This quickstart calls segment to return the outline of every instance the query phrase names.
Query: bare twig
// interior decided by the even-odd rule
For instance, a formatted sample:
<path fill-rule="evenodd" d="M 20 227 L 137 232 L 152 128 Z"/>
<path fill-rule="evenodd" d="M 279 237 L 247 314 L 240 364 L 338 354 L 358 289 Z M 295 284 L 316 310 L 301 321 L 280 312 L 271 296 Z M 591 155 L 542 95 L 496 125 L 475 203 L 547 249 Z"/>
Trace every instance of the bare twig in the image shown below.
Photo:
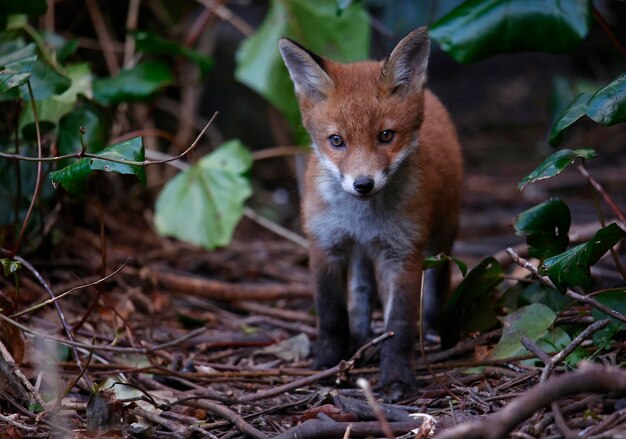
<path fill-rule="evenodd" d="M 338 365 L 315 374 L 299 379 L 287 384 L 263 391 L 261 391 L 244 399 L 249 403 L 272 397 L 302 387 L 312 384 L 322 379 L 344 373 L 354 368 L 355 362 L 360 359 L 366 350 L 380 343 L 389 337 L 393 336 L 393 332 L 386 332 L 370 341 L 358 349 L 356 353 L 347 361 L 341 361 Z"/>
<path fill-rule="evenodd" d="M 124 59 L 123 64 L 125 68 L 131 67 L 134 53 L 135 51 L 135 40 L 134 33 L 137 29 L 137 25 L 140 2 L 140 0 L 130 0 L 128 9 L 126 25 L 126 37 L 124 49 Z"/>
<path fill-rule="evenodd" d="M 136 161 L 112 158 L 113 157 L 105 157 L 100 155 L 81 151 L 73 154 L 69 154 L 60 156 L 42 158 L 29 157 L 17 154 L 0 153 L 0 157 L 19 160 L 40 162 L 49 161 L 56 161 L 71 158 L 91 158 L 111 162 L 124 164 L 132 166 L 141 166 L 145 167 L 151 165 L 167 163 L 178 160 L 190 153 L 197 146 L 198 142 L 213 121 L 219 113 L 215 112 L 193 143 L 184 151 L 176 156 L 168 156 L 168 158 L 161 160 L 152 160 Z"/>
<path fill-rule="evenodd" d="M 568 289 L 567 288 L 564 294 L 572 299 L 589 305 L 597 309 L 622 322 L 626 323 L 626 316 L 608 307 L 588 296 L 582 295 Z M 514 249 L 508 248 L 506 250 L 510 257 L 519 265 L 527 269 L 544 284 L 552 288 L 557 289 L 553 282 L 547 277 L 542 276 L 538 271 L 537 267 L 530 263 L 526 260 L 515 253 Z"/>
<path fill-rule="evenodd" d="M 364 378 L 360 377 L 357 381 L 357 385 L 362 389 L 371 408 L 376 418 L 380 424 L 383 433 L 387 439 L 394 439 L 394 435 L 389 424 L 389 423 L 385 417 L 383 412 L 373 395 L 368 381 Z"/>
<path fill-rule="evenodd" d="M 235 425 L 242 433 L 255 439 L 267 439 L 268 436 L 250 424 L 234 412 L 226 407 L 216 402 L 204 400 L 206 401 L 198 401 L 196 404 L 200 407 L 214 414 L 226 419 Z"/>
<path fill-rule="evenodd" d="M 12 251 L 12 256 L 18 253 L 21 243 L 33 210 L 38 198 L 41 187 L 42 171 L 42 163 L 38 161 L 35 187 L 32 198 L 21 228 Z M 43 155 L 42 148 L 42 141 L 37 108 L 35 99 L 30 80 L 27 80 L 27 85 L 35 124 L 38 156 L 40 159 Z"/>

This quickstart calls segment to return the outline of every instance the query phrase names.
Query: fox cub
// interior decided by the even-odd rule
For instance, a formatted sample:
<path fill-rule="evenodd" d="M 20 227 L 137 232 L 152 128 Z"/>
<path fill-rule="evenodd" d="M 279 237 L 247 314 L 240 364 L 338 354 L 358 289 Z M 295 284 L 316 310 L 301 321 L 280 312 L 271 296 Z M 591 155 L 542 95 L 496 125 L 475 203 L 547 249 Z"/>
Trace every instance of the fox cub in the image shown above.
<path fill-rule="evenodd" d="M 316 368 L 335 365 L 370 337 L 370 321 L 373 302 L 377 293 L 383 307 L 385 331 L 393 331 L 394 336 L 383 343 L 381 353 L 381 385 L 391 399 L 400 396 L 414 385 L 412 362 L 417 329 L 423 257 L 451 250 L 457 227 L 462 169 L 462 155 L 456 132 L 445 108 L 433 94 L 424 88 L 430 45 L 426 29 L 422 27 L 411 32 L 401 40 L 385 60 L 342 64 L 320 57 L 287 38 L 280 39 L 279 48 L 294 85 L 304 125 L 311 137 L 313 151 L 307 165 L 302 206 L 303 224 L 310 243 L 310 263 L 315 284 L 319 335 L 316 351 Z M 439 302 L 448 288 L 449 269 L 436 273 L 426 271 L 424 303 L 426 322 L 431 323 Z"/>

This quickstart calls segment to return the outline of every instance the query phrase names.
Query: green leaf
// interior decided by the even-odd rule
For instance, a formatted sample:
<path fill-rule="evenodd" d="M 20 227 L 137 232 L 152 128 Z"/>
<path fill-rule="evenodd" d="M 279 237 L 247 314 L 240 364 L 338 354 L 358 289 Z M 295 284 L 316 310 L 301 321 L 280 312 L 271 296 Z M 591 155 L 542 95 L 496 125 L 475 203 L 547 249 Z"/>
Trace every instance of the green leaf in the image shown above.
<path fill-rule="evenodd" d="M 78 48 L 78 40 L 69 40 L 59 34 L 52 32 L 42 32 L 45 43 L 50 49 L 54 51 L 57 62 L 61 63 L 65 63 L 68 58 L 75 53 Z"/>
<path fill-rule="evenodd" d="M 101 171 L 135 175 L 144 185 L 146 180 L 145 171 L 143 166 L 118 163 L 106 160 L 91 158 L 82 158 L 72 164 L 67 166 L 60 170 L 50 173 L 50 178 L 54 185 L 61 184 L 68 192 L 76 194 L 82 192 L 87 178 L 93 171 Z M 110 146 L 101 151 L 98 155 L 99 157 L 130 161 L 143 161 L 145 157 L 145 153 L 141 137 L 136 137 L 127 141 Z"/>
<path fill-rule="evenodd" d="M 526 336 L 531 340 L 536 342 L 543 338 L 548 336 L 548 330 L 554 322 L 556 318 L 556 314 L 549 308 L 542 304 L 536 303 L 521 308 L 510 314 L 502 318 L 503 326 L 503 330 L 501 338 L 490 355 L 491 359 L 501 359 L 508 358 L 529 353 L 521 343 L 522 336 Z"/>
<path fill-rule="evenodd" d="M 607 86 L 597 91 L 590 99 L 586 107 L 586 114 L 592 119 L 598 123 L 607 126 L 612 125 L 626 121 L 626 74 L 622 74 Z"/>
<path fill-rule="evenodd" d="M 423 264 L 423 269 L 425 270 L 442 267 L 443 266 L 450 262 L 454 262 L 457 266 L 461 272 L 464 277 L 467 273 L 467 265 L 459 259 L 452 257 L 446 255 L 442 253 L 435 256 L 425 258 Z"/>
<path fill-rule="evenodd" d="M 206 156 L 187 170 L 179 174 L 166 185 L 157 199 L 155 211 L 155 223 L 159 234 L 173 237 L 211 249 L 228 244 L 235 227 L 243 214 L 243 203 L 251 194 L 251 187 L 249 181 L 243 174 L 250 168 L 252 162 L 251 153 L 237 140 L 231 140 L 220 147 L 214 152 Z"/>
<path fill-rule="evenodd" d="M 545 202 L 533 207 L 518 215 L 514 224 L 516 234 L 522 236 L 526 236 L 526 241 L 529 246 L 529 252 L 530 256 L 538 258 L 542 260 L 561 253 L 566 249 L 569 242 L 568 234 L 571 223 L 571 217 L 569 208 L 563 201 L 557 198 L 553 198 Z"/>
<path fill-rule="evenodd" d="M 36 16 L 45 14 L 47 10 L 47 4 L 46 0 L 0 0 L 0 15 L 21 14 Z"/>
<path fill-rule="evenodd" d="M 0 93 L 4 93 L 18 86 L 25 84 L 31 76 L 34 63 L 37 59 L 35 52 L 35 44 L 30 44 L 22 48 L 18 49 L 0 57 Z"/>
<path fill-rule="evenodd" d="M 162 63 L 154 61 L 147 61 L 136 65 L 132 68 L 123 70 L 117 75 L 113 77 L 94 80 L 93 87 L 94 99 L 98 102 L 104 105 L 111 105 L 131 101 L 149 101 L 153 96 L 153 94 L 171 83 L 173 79 L 171 72 L 168 66 Z"/>
<path fill-rule="evenodd" d="M 601 330 L 594 333 L 593 341 L 595 346 L 601 348 L 609 345 L 613 338 L 618 332 L 626 330 L 626 324 L 614 318 L 595 308 L 592 308 L 592 316 L 595 321 L 603 320 L 608 318 L 612 321 L 608 326 Z M 626 316 L 626 289 L 603 292 L 594 297 L 600 303 Z"/>
<path fill-rule="evenodd" d="M 278 40 L 282 37 L 292 38 L 309 49 L 325 57 L 344 62 L 367 58 L 370 44 L 370 27 L 368 15 L 360 3 L 353 4 L 337 16 L 337 4 L 335 0 L 271 0 L 269 13 L 256 33 L 244 41 L 237 54 L 236 78 L 263 96 L 287 118 L 295 132 L 298 142 L 304 144 L 309 142 L 308 137 L 301 124 L 297 103 L 290 78 L 278 51 Z"/>
<path fill-rule="evenodd" d="M 534 303 L 540 303 L 547 306 L 555 312 L 559 312 L 565 309 L 570 303 L 572 301 L 558 291 L 542 284 L 531 284 L 525 288 L 520 295 L 518 301 L 520 307 Z"/>
<path fill-rule="evenodd" d="M 577 158 L 588 159 L 594 158 L 596 156 L 596 152 L 591 148 L 584 148 L 575 150 L 566 149 L 560 150 L 552 154 L 548 157 L 534 170 L 523 178 L 518 185 L 518 189 L 522 190 L 527 184 L 546 179 L 551 178 L 559 174 L 573 163 Z"/>
<path fill-rule="evenodd" d="M 617 224 L 613 223 L 599 230 L 590 241 L 576 246 L 563 253 L 545 260 L 541 270 L 542 274 L 548 275 L 555 285 L 562 290 L 579 286 L 584 288 L 592 286 L 592 279 L 590 273 L 590 267 L 596 263 L 605 253 L 622 239 L 626 237 L 626 232 L 620 228 Z"/>
<path fill-rule="evenodd" d="M 66 68 L 71 85 L 66 91 L 61 94 L 42 100 L 36 102 L 37 110 L 41 129 L 45 132 L 50 130 L 57 126 L 61 118 L 72 110 L 80 94 L 88 97 L 92 97 L 92 75 L 88 64 L 84 63 L 68 65 Z M 31 106 L 27 105 L 21 111 L 19 122 L 19 128 L 25 137 L 30 139 L 34 139 L 36 135 L 33 112 Z"/>
<path fill-rule="evenodd" d="M 60 73 L 43 60 L 37 59 L 33 64 L 31 72 L 30 82 L 34 98 L 37 101 L 43 100 L 62 93 L 69 89 L 72 83 L 71 79 Z M 24 100 L 30 100 L 31 96 L 26 85 L 20 87 L 21 94 Z"/>
<path fill-rule="evenodd" d="M 565 53 L 574 49 L 587 34 L 590 26 L 591 13 L 589 0 L 569 0 L 566 7 L 558 0 L 468 0 L 434 23 L 430 28 L 430 36 L 437 41 L 443 50 L 459 62 L 466 63 L 474 62 L 499 53 L 530 51 L 541 51 L 551 53 Z"/>
<path fill-rule="evenodd" d="M 135 34 L 136 47 L 137 51 L 149 54 L 164 54 L 176 56 L 182 56 L 187 58 L 197 64 L 201 71 L 203 76 L 213 67 L 213 61 L 211 57 L 202 54 L 187 47 L 182 46 L 173 41 L 162 38 L 150 32 L 142 31 L 137 31 Z"/>
<path fill-rule="evenodd" d="M 466 275 L 442 310 L 438 322 L 439 330 L 444 348 L 452 346 L 464 335 L 477 331 L 482 331 L 488 329 L 496 324 L 497 320 L 491 304 L 492 296 L 496 286 L 502 282 L 502 267 L 494 258 L 488 257 L 482 261 Z"/>
<path fill-rule="evenodd" d="M 584 92 L 577 95 L 574 99 L 564 110 L 558 117 L 552 128 L 549 139 L 549 144 L 554 147 L 561 143 L 563 136 L 563 131 L 585 115 L 587 105 L 592 93 Z"/>

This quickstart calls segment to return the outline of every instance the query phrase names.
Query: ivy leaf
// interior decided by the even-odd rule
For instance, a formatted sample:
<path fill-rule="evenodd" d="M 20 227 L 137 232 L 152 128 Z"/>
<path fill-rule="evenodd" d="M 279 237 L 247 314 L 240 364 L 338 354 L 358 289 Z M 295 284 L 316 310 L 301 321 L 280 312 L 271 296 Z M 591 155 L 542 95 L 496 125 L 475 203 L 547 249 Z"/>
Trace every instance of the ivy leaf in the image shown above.
<path fill-rule="evenodd" d="M 168 66 L 162 63 L 154 61 L 146 61 L 135 66 L 129 69 L 122 70 L 119 74 L 113 77 L 94 80 L 93 87 L 94 99 L 98 102 L 105 106 L 117 104 L 122 102 L 137 101 L 146 101 L 152 98 L 155 93 L 172 82 L 173 78 L 170 70 Z"/>
<path fill-rule="evenodd" d="M 611 323 L 603 329 L 595 333 L 593 339 L 596 346 L 601 348 L 609 344 L 614 335 L 621 331 L 626 330 L 626 324 L 593 307 L 591 313 L 595 321 L 606 319 L 610 319 Z M 605 291 L 594 297 L 597 301 L 613 310 L 626 316 L 626 289 L 621 290 Z"/>
<path fill-rule="evenodd" d="M 213 67 L 213 59 L 187 47 L 182 46 L 173 41 L 162 38 L 150 32 L 142 31 L 135 32 L 135 38 L 137 51 L 149 54 L 164 54 L 176 56 L 182 56 L 187 58 L 197 64 L 201 71 L 203 76 Z"/>
<path fill-rule="evenodd" d="M 563 201 L 557 198 L 553 198 L 545 202 L 533 207 L 518 215 L 514 224 L 516 234 L 522 236 L 526 236 L 526 241 L 529 246 L 529 252 L 530 256 L 538 258 L 542 260 L 561 253 L 566 249 L 569 242 L 568 234 L 571 223 L 571 217 L 569 208 Z"/>
<path fill-rule="evenodd" d="M 60 170 L 50 173 L 50 178 L 55 186 L 61 184 L 68 192 L 76 194 L 82 192 L 88 176 L 94 171 L 98 171 L 113 172 L 121 174 L 129 174 L 137 176 L 144 185 L 146 181 L 145 170 L 143 166 L 126 164 L 93 158 L 82 158 L 72 164 L 67 166 Z M 143 161 L 145 157 L 145 153 L 141 137 L 136 137 L 127 141 L 110 146 L 101 151 L 98 155 L 99 157 L 130 161 Z"/>
<path fill-rule="evenodd" d="M 541 273 L 548 276 L 557 287 L 562 290 L 579 286 L 585 288 L 590 287 L 592 282 L 590 271 L 590 267 L 596 263 L 605 253 L 622 239 L 626 237 L 626 232 L 620 228 L 617 224 L 613 223 L 599 230 L 592 239 L 587 242 L 576 246 L 558 255 L 545 260 L 541 269 Z"/>
<path fill-rule="evenodd" d="M 530 51 L 541 51 L 551 53 L 564 53 L 574 49 L 588 33 L 591 19 L 590 1 L 586 0 L 569 0 L 566 8 L 557 0 L 468 0 L 434 23 L 430 28 L 430 36 L 436 40 L 444 51 L 448 53 L 458 62 L 468 63 L 477 61 L 499 53 Z"/>
<path fill-rule="evenodd" d="M 164 188 L 157 199 L 155 211 L 155 224 L 159 234 L 173 237 L 211 249 L 228 244 L 231 239 L 234 229 L 243 213 L 243 203 L 252 193 L 251 186 L 248 180 L 243 174 L 250 168 L 252 162 L 251 153 L 237 140 L 231 140 L 171 180 Z"/>
<path fill-rule="evenodd" d="M 597 123 L 608 126 L 626 121 L 626 74 L 622 74 L 607 86 L 597 91 L 590 99 L 586 107 L 586 114 Z"/>
<path fill-rule="evenodd" d="M 585 115 L 588 103 L 592 93 L 584 92 L 576 96 L 573 101 L 569 104 L 559 116 L 553 125 L 549 139 L 549 144 L 554 147 L 561 143 L 563 136 L 563 131 Z"/>
<path fill-rule="evenodd" d="M 522 190 L 527 184 L 546 179 L 551 178 L 559 174 L 574 162 L 577 158 L 588 159 L 594 158 L 596 156 L 596 152 L 591 148 L 576 149 L 578 150 L 563 149 L 552 154 L 547 158 L 534 170 L 523 178 L 518 185 L 518 190 Z"/>
<path fill-rule="evenodd" d="M 441 267 L 450 262 L 455 263 L 461 272 L 464 278 L 467 273 L 467 265 L 459 259 L 452 257 L 446 255 L 442 253 L 435 256 L 425 258 L 423 264 L 423 269 L 426 270 Z"/>
<path fill-rule="evenodd" d="M 461 336 L 472 332 L 486 330 L 496 324 L 497 320 L 491 305 L 492 295 L 495 288 L 502 280 L 502 267 L 493 257 L 487 257 L 468 273 L 443 308 L 438 321 L 439 330 L 444 348 L 452 346 L 459 340 Z"/>
<path fill-rule="evenodd" d="M 287 118 L 295 132 L 298 142 L 304 144 L 309 142 L 308 137 L 302 126 L 299 115 L 298 106 L 291 81 L 279 53 L 278 42 L 281 37 L 289 37 L 313 51 L 325 57 L 344 62 L 367 58 L 370 44 L 370 27 L 368 15 L 360 3 L 352 4 L 337 17 L 337 0 L 272 0 L 269 11 L 264 21 L 255 34 L 244 41 L 237 54 L 236 79 L 260 94 Z"/>
<path fill-rule="evenodd" d="M 502 318 L 503 330 L 501 338 L 490 355 L 491 359 L 502 359 L 529 353 L 520 342 L 523 335 L 536 342 L 548 335 L 548 330 L 554 322 L 556 318 L 556 314 L 549 308 L 543 304 L 535 303 L 523 307 L 508 315 Z"/>
<path fill-rule="evenodd" d="M 0 93 L 4 93 L 14 88 L 25 84 L 31 76 L 34 63 L 37 59 L 35 52 L 35 45 L 32 43 L 22 48 L 15 50 L 7 54 L 0 57 Z"/>
<path fill-rule="evenodd" d="M 69 89 L 72 83 L 71 79 L 60 73 L 46 62 L 38 58 L 32 65 L 30 82 L 34 98 L 37 101 L 43 100 L 62 93 Z M 23 100 L 30 100 L 31 96 L 26 85 L 21 85 L 20 89 Z"/>
<path fill-rule="evenodd" d="M 67 65 L 66 69 L 68 76 L 71 81 L 71 86 L 63 93 L 36 102 L 40 126 L 43 132 L 49 131 L 55 128 L 58 124 L 61 118 L 72 110 L 80 94 L 88 97 L 92 97 L 92 75 L 88 64 L 84 63 L 78 64 Z M 30 105 L 23 107 L 19 120 L 19 128 L 25 137 L 31 139 L 35 138 L 36 132 L 33 113 Z"/>

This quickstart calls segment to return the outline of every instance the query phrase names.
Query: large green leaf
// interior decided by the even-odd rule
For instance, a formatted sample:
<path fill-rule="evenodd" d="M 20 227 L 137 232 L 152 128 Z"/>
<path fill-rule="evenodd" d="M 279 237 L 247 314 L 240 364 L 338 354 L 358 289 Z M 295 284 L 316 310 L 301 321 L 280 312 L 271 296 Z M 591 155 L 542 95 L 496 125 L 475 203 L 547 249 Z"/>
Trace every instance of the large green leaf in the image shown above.
<path fill-rule="evenodd" d="M 19 14 L 23 14 L 35 16 L 36 15 L 43 15 L 47 10 L 47 4 L 46 0 L 0 0 L 0 15 Z"/>
<path fill-rule="evenodd" d="M 523 335 L 536 342 L 549 335 L 548 330 L 554 322 L 556 318 L 556 314 L 549 308 L 542 304 L 536 303 L 525 306 L 502 318 L 503 326 L 503 330 L 501 338 L 494 349 L 490 354 L 490 358 L 497 359 L 508 358 L 529 353 L 520 342 Z"/>
<path fill-rule="evenodd" d="M 113 172 L 121 174 L 129 174 L 137 176 L 144 185 L 146 180 L 145 171 L 144 166 L 126 164 L 93 158 L 81 158 L 74 163 L 63 168 L 63 169 L 50 173 L 50 178 L 55 186 L 60 183 L 69 193 L 79 193 L 83 191 L 87 177 L 94 171 L 98 171 Z M 137 137 L 127 141 L 110 146 L 101 151 L 98 155 L 99 157 L 130 161 L 143 161 L 145 158 L 145 153 L 141 137 Z"/>
<path fill-rule="evenodd" d="M 558 254 L 562 252 L 566 249 L 569 242 L 568 234 L 571 223 L 571 216 L 568 206 L 561 200 L 556 197 L 545 202 L 533 207 L 518 215 L 514 224 L 516 234 L 526 237 L 526 241 L 529 246 L 529 254 L 535 258 L 544 259 Z"/>
<path fill-rule="evenodd" d="M 263 96 L 287 118 L 296 133 L 297 141 L 301 143 L 308 143 L 308 138 L 302 127 L 292 83 L 278 51 L 278 40 L 283 36 L 292 38 L 309 49 L 321 55 L 335 60 L 347 62 L 368 58 L 370 38 L 370 28 L 368 16 L 360 3 L 352 4 L 337 17 L 337 3 L 333 0 L 272 0 L 268 14 L 256 33 L 243 43 L 237 55 L 236 78 Z"/>
<path fill-rule="evenodd" d="M 37 59 L 35 45 L 31 44 L 12 51 L 4 55 L 0 56 L 0 93 L 4 93 L 18 86 L 24 85 L 32 75 L 33 66 Z"/>
<path fill-rule="evenodd" d="M 196 63 L 200 69 L 203 75 L 207 73 L 213 65 L 213 59 L 187 47 L 181 45 L 173 41 L 162 38 L 150 32 L 142 31 L 137 31 L 135 34 L 136 47 L 137 51 L 150 54 L 164 54 L 176 56 L 183 56 Z"/>
<path fill-rule="evenodd" d="M 591 148 L 576 149 L 578 150 L 563 149 L 552 154 L 548 157 L 534 170 L 523 178 L 518 185 L 518 189 L 522 190 L 528 183 L 532 183 L 541 180 L 551 178 L 559 174 L 573 163 L 577 158 L 588 159 L 595 157 L 596 155 L 595 151 Z"/>
<path fill-rule="evenodd" d="M 612 125 L 626 121 L 626 74 L 622 74 L 607 86 L 597 91 L 590 99 L 586 107 L 586 114 L 592 119 L 598 123 L 604 125 Z"/>
<path fill-rule="evenodd" d="M 552 53 L 564 53 L 570 51 L 587 35 L 590 25 L 591 13 L 589 0 L 570 0 L 565 3 L 559 0 L 468 0 L 434 23 L 430 28 L 430 36 L 440 44 L 441 48 L 459 62 L 465 63 L 474 62 L 499 53 L 526 51 L 540 51 Z"/>
<path fill-rule="evenodd" d="M 554 284 L 562 290 L 575 287 L 587 287 L 591 286 L 592 280 L 590 272 L 590 267 L 596 263 L 605 253 L 622 239 L 626 237 L 626 232 L 614 223 L 598 230 L 592 239 L 587 242 L 576 246 L 563 253 L 545 260 L 541 270 L 542 274 L 548 275 Z"/>
<path fill-rule="evenodd" d="M 73 109 L 79 94 L 90 98 L 92 95 L 92 75 L 88 64 L 84 63 L 68 65 L 66 69 L 68 76 L 71 81 L 71 85 L 66 91 L 61 94 L 42 100 L 36 102 L 37 110 L 41 129 L 45 131 L 52 129 L 57 125 L 62 117 Z M 19 127 L 25 137 L 34 139 L 35 135 L 34 117 L 31 106 L 30 105 L 23 107 L 19 121 Z"/>
<path fill-rule="evenodd" d="M 113 77 L 94 80 L 93 87 L 94 99 L 98 102 L 104 105 L 111 105 L 123 102 L 132 101 L 146 101 L 153 97 L 154 93 L 171 83 L 173 79 L 171 72 L 168 66 L 162 63 L 155 61 L 146 61 L 135 66 L 129 69 L 122 70 L 119 74 Z"/>
<path fill-rule="evenodd" d="M 234 230 L 243 212 L 243 203 L 251 194 L 251 187 L 247 178 L 243 175 L 249 168 L 252 162 L 251 154 L 238 140 L 232 140 L 224 144 L 214 152 L 206 156 L 187 170 L 179 174 L 166 185 L 157 199 L 155 211 L 155 223 L 159 234 L 170 236 L 211 249 L 228 244 Z"/>
<path fill-rule="evenodd" d="M 449 347 L 455 344 L 461 336 L 472 332 L 486 330 L 496 324 L 497 320 L 491 304 L 492 296 L 496 286 L 502 281 L 502 267 L 494 258 L 488 257 L 470 271 L 459 285 L 452 296 L 443 308 L 440 314 L 438 324 L 443 346 Z"/>
<path fill-rule="evenodd" d="M 563 131 L 585 115 L 587 104 L 591 97 L 591 93 L 584 92 L 577 95 L 574 99 L 564 110 L 558 117 L 552 127 L 549 139 L 549 144 L 555 148 L 562 141 L 563 135 Z"/>
<path fill-rule="evenodd" d="M 526 305 L 534 303 L 540 303 L 547 306 L 555 312 L 559 312 L 565 309 L 572 301 L 557 290 L 542 284 L 537 283 L 526 286 L 518 297 L 518 304 L 520 307 Z"/>

